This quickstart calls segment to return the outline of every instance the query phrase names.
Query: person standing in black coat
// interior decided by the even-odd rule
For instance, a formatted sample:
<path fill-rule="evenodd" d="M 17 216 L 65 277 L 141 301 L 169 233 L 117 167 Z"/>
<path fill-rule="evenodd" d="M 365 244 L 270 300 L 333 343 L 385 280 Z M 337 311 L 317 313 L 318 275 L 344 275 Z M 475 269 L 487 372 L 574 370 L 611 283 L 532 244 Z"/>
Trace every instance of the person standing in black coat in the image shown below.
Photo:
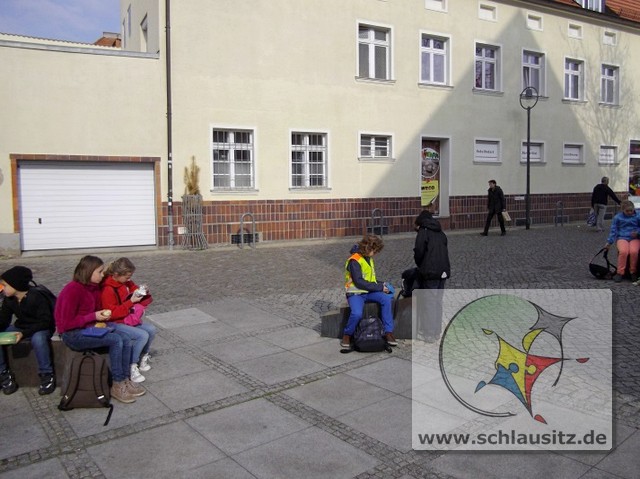
<path fill-rule="evenodd" d="M 437 219 L 433 218 L 432 212 L 428 210 L 423 210 L 416 220 L 417 232 L 414 249 L 414 260 L 417 267 L 417 282 L 420 289 L 430 290 L 416 295 L 417 325 L 416 337 L 427 342 L 435 342 L 439 338 L 442 327 L 442 310 L 443 292 L 446 281 L 451 276 L 451 271 L 448 250 L 448 239 Z"/>
<path fill-rule="evenodd" d="M 480 234 L 483 236 L 487 236 L 488 232 L 493 216 L 497 215 L 502 237 L 506 235 L 506 231 L 502 212 L 506 210 L 506 205 L 502 189 L 497 185 L 496 181 L 492 179 L 493 180 L 489 180 L 488 199 L 488 212 L 485 224 L 484 231 Z"/>

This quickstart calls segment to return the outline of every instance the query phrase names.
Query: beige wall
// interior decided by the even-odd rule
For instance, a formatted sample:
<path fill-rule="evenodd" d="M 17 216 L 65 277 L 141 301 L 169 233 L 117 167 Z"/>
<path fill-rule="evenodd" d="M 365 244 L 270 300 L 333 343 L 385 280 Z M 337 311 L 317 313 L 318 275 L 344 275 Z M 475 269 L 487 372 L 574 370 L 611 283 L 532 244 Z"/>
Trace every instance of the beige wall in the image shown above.
<path fill-rule="evenodd" d="M 526 112 L 519 106 L 522 49 L 530 49 L 546 54 L 547 94 L 532 111 L 531 141 L 544 141 L 546 164 L 531 168 L 534 193 L 589 192 L 603 174 L 611 176 L 613 189 L 626 191 L 628 142 L 640 138 L 637 107 L 638 88 L 632 80 L 640 72 L 630 53 L 640 47 L 638 32 L 618 27 L 616 47 L 602 45 L 603 25 L 586 22 L 585 18 L 525 7 L 523 2 L 450 1 L 447 14 L 424 9 L 424 0 L 371 0 L 275 1 L 196 0 L 174 5 L 172 14 L 174 99 L 174 147 L 176 171 L 194 154 L 202 167 L 205 199 L 329 197 L 403 196 L 419 194 L 419 148 L 421 135 L 450 139 L 450 168 L 445 170 L 451 195 L 485 194 L 488 178 L 496 178 L 508 194 L 525 193 L 525 166 L 519 162 L 521 142 L 526 139 Z M 256 131 L 256 181 L 258 192 L 251 194 L 206 193 L 211 187 L 209 133 L 212 125 L 249 128 Z M 329 191 L 293 192 L 289 190 L 288 140 L 291 129 L 329 132 Z M 391 84 L 356 81 L 357 27 L 359 21 L 391 27 L 394 80 Z M 452 81 L 449 87 L 419 87 L 419 34 L 424 31 L 449 36 L 452 49 Z M 473 92 L 475 41 L 501 46 L 501 93 L 493 94 Z M 393 134 L 395 162 L 367 163 L 357 161 L 359 132 Z M 587 101 L 563 102 L 564 56 L 584 59 L 587 71 Z M 601 62 L 620 66 L 623 90 L 619 108 L 604 107 L 598 103 Z M 474 138 L 501 139 L 502 162 L 494 166 L 473 162 Z M 585 165 L 562 165 L 564 142 L 584 144 Z M 619 165 L 598 166 L 597 156 L 601 144 L 618 146 Z M 497 22 L 478 19 L 479 3 L 496 6 Z M 567 38 L 569 20 L 583 25 L 583 40 Z M 543 31 L 526 28 L 527 12 L 542 16 Z"/>
<path fill-rule="evenodd" d="M 201 190 L 206 200 L 402 197 L 419 196 L 419 142 L 422 136 L 448 139 L 448 153 L 443 162 L 443 180 L 450 196 L 484 195 L 488 178 L 496 178 L 507 194 L 524 194 L 525 166 L 519 161 L 521 142 L 526 139 L 526 114 L 519 104 L 522 50 L 528 48 L 545 54 L 547 92 L 532 112 L 532 141 L 544 141 L 546 164 L 532 166 L 532 192 L 538 194 L 589 192 L 603 174 L 609 176 L 614 190 L 626 191 L 628 140 L 640 140 L 638 63 L 631 60 L 640 47 L 639 29 L 614 25 L 618 44 L 614 47 L 602 44 L 604 26 L 593 19 L 547 9 L 520 1 L 449 0 L 447 13 L 425 9 L 425 0 L 276 0 L 194 0 L 172 3 L 171 22 L 172 41 L 174 198 L 178 199 L 183 192 L 182 171 L 194 154 L 201 169 Z M 11 204 L 13 194 L 9 177 L 9 154 L 26 153 L 162 156 L 166 160 L 166 107 L 164 53 L 164 4 L 162 0 L 121 1 L 121 17 L 124 21 L 131 4 L 132 28 L 126 51 L 103 56 L 98 50 L 64 42 L 37 41 L 37 50 L 21 44 L 36 41 L 8 35 L 0 36 L 0 62 L 5 73 L 0 78 L 0 100 L 5 113 L 0 118 L 0 168 L 5 179 L 0 186 L 0 202 Z M 211 192 L 211 127 L 253 128 L 255 135 L 256 190 L 248 192 Z M 328 189 L 295 191 L 289 189 L 289 143 L 291 130 L 326 132 L 329 139 Z M 392 82 L 376 82 L 357 80 L 357 27 L 359 22 L 389 27 L 392 31 Z M 451 50 L 451 83 L 445 87 L 419 85 L 419 39 L 422 32 L 447 36 Z M 501 92 L 489 94 L 473 91 L 475 42 L 487 42 L 501 47 Z M 359 133 L 390 134 L 393 138 L 393 162 L 364 162 L 357 159 Z M 563 102 L 564 57 L 573 57 L 585 61 L 587 99 L 582 102 Z M 598 104 L 601 63 L 620 66 L 622 88 L 620 105 L 612 108 Z M 474 139 L 483 138 L 501 140 L 502 163 L 488 165 L 473 162 Z M 562 164 L 563 143 L 584 143 L 585 164 L 577 166 Z M 619 164 L 602 166 L 597 161 L 600 144 L 618 146 Z M 140 53 L 140 20 L 148 14 L 148 53 Z M 495 8 L 496 22 L 478 19 L 479 4 Z M 542 17 L 542 32 L 526 28 L 526 18 L 529 13 Z M 583 39 L 567 38 L 568 22 L 582 25 Z M 0 234 L 13 234 L 13 218 L 1 215 Z M 166 163 L 162 168 L 162 199 L 167 195 Z"/>
<path fill-rule="evenodd" d="M 12 190 L 10 154 L 94 155 L 101 156 L 166 156 L 166 103 L 164 91 L 164 67 L 157 55 L 126 55 L 114 49 L 96 48 L 65 42 L 42 42 L 11 35 L 0 35 L 0 63 L 3 67 L 3 73 L 0 77 L 0 103 L 4 111 L 0 118 L 0 169 L 3 179 L 0 185 L 0 201 L 3 205 L 3 213 L 0 217 L 0 237 L 14 238 L 13 198 L 17 193 Z"/>

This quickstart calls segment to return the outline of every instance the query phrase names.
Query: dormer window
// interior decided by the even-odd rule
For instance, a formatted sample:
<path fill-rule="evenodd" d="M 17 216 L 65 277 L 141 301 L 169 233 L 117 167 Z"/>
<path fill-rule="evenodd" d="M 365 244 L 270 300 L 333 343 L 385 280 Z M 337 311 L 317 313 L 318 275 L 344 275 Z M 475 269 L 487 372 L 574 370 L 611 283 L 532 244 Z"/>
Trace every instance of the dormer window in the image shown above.
<path fill-rule="evenodd" d="M 605 0 L 578 0 L 578 4 L 579 2 L 583 8 L 601 13 L 605 12 Z"/>

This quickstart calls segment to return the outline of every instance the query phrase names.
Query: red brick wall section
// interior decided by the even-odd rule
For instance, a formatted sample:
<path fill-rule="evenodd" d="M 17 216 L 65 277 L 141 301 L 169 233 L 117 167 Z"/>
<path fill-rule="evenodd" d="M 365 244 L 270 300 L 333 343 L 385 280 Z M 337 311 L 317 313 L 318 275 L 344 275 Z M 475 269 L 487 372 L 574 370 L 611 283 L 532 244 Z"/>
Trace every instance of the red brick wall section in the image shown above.
<path fill-rule="evenodd" d="M 389 234 L 412 232 L 414 219 L 421 210 L 419 197 L 398 198 L 364 198 L 291 200 L 223 201 L 205 201 L 203 207 L 203 229 L 209 244 L 231 244 L 231 235 L 239 232 L 241 216 L 246 213 L 252 213 L 256 223 L 256 232 L 261 233 L 263 241 L 275 241 L 351 237 L 362 235 L 371 224 L 372 211 L 377 207 L 382 211 Z M 531 216 L 533 225 L 554 223 L 559 201 L 563 203 L 564 209 L 563 213 L 571 221 L 584 221 L 590 207 L 591 193 L 531 195 Z M 462 229 L 478 229 L 483 227 L 486 216 L 486 195 L 476 196 L 459 196 L 450 198 L 450 216 L 439 219 L 446 230 Z M 525 201 L 513 195 L 507 195 L 507 208 L 513 220 L 525 217 Z M 174 202 L 174 245 L 180 245 L 179 227 L 183 225 L 181 202 Z M 158 229 L 159 246 L 168 246 L 167 217 L 167 204 L 162 204 L 162 225 Z M 251 232 L 251 219 L 245 216 L 245 232 Z"/>

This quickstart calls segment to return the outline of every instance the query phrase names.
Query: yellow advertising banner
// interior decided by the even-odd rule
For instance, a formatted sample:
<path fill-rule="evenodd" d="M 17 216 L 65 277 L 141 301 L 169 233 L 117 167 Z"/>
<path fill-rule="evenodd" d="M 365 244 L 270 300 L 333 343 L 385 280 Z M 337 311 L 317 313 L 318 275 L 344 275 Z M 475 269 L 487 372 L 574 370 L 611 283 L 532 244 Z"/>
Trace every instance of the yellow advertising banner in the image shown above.
<path fill-rule="evenodd" d="M 422 181 L 421 190 L 421 206 L 425 207 L 432 203 L 439 195 L 439 180 L 431 180 L 429 181 Z"/>

